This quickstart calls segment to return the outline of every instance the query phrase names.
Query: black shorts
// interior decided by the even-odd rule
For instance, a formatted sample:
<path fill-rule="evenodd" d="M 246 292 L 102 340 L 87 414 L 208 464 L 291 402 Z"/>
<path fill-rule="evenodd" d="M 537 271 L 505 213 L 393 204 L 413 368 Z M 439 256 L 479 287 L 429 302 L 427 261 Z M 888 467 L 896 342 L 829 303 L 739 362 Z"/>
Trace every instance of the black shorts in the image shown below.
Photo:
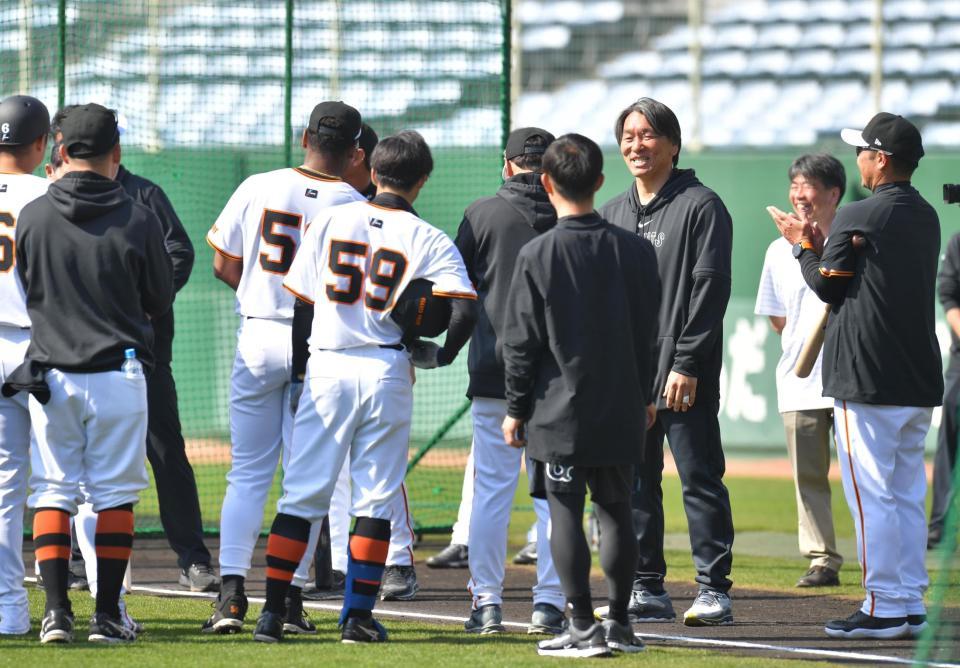
<path fill-rule="evenodd" d="M 630 502 L 634 484 L 634 467 L 630 465 L 598 467 L 568 466 L 547 463 L 529 459 L 530 469 L 530 494 L 535 498 L 545 498 L 548 491 L 553 495 L 568 494 L 577 494 L 585 496 L 589 486 L 592 501 L 599 503 L 609 503 Z"/>

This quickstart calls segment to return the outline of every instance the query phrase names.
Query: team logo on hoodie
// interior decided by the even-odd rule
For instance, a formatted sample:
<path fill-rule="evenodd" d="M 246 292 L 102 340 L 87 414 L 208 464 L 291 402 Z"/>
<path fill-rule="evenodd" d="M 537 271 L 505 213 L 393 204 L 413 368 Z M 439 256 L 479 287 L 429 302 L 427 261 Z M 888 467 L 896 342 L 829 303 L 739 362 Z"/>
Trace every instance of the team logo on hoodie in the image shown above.
<path fill-rule="evenodd" d="M 551 481 L 565 483 L 572 483 L 573 466 L 564 466 L 557 464 L 546 464 L 546 475 Z"/>

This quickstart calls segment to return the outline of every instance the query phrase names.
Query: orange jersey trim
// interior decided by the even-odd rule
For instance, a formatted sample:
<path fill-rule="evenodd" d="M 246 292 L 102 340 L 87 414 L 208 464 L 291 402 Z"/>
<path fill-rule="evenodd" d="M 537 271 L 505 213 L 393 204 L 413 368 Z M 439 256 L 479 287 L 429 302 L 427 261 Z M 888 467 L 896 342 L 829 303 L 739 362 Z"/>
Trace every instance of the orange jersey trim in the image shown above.
<path fill-rule="evenodd" d="M 303 167 L 295 167 L 294 170 L 305 177 L 320 181 L 329 182 L 342 182 L 341 178 L 319 172 L 316 172 Z"/>
<path fill-rule="evenodd" d="M 443 292 L 433 291 L 433 296 L 452 298 L 458 298 L 463 299 L 476 300 L 477 298 L 476 294 L 465 293 L 455 292 Z"/>
<path fill-rule="evenodd" d="M 206 242 L 218 253 L 226 258 L 238 261 L 242 261 L 243 260 L 242 256 L 236 256 L 229 253 L 220 248 L 213 243 L 209 238 L 210 237 L 205 237 Z"/>
<path fill-rule="evenodd" d="M 294 290 L 288 286 L 283 282 L 282 287 L 297 298 L 312 305 L 314 304 L 314 301 L 307 298 Z"/>
<path fill-rule="evenodd" d="M 849 271 L 837 270 L 825 269 L 821 267 L 819 271 L 821 275 L 828 278 L 837 277 L 853 277 L 855 274 L 855 272 Z"/>

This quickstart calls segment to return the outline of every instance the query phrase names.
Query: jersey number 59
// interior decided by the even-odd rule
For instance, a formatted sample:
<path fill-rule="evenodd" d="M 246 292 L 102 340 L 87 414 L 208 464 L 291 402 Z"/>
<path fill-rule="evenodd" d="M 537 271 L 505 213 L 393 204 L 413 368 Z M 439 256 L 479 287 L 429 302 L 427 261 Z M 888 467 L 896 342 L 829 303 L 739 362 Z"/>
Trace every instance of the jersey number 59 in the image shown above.
<path fill-rule="evenodd" d="M 326 295 L 332 301 L 344 304 L 354 304 L 364 291 L 364 269 L 370 250 L 367 244 L 353 241 L 331 240 L 328 265 L 331 273 L 346 279 L 343 289 L 336 284 L 326 284 Z M 377 311 L 382 311 L 388 308 L 393 296 L 405 273 L 407 261 L 403 254 L 390 249 L 380 248 L 373 252 L 369 265 L 370 269 L 366 278 L 372 285 L 372 289 L 364 292 L 364 306 Z"/>

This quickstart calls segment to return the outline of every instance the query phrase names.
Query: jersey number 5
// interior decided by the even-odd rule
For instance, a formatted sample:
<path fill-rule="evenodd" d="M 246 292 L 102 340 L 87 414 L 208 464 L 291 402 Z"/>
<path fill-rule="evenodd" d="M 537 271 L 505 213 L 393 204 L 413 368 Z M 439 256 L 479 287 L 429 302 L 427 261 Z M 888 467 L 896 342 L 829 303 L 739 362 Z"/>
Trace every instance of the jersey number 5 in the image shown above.
<path fill-rule="evenodd" d="M 297 241 L 288 233 L 284 231 L 285 227 L 299 230 L 302 215 L 287 212 L 264 209 L 261 224 L 261 236 L 265 244 L 279 249 L 279 259 L 275 259 L 268 252 L 261 252 L 259 256 L 259 264 L 265 272 L 286 275 L 291 267 L 297 247 Z"/>
<path fill-rule="evenodd" d="M 13 236 L 13 229 L 15 225 L 15 219 L 12 214 L 5 212 L 0 212 L 0 273 L 8 272 L 14 266 L 15 258 L 15 244 Z M 9 231 L 9 235 L 5 233 Z"/>
<path fill-rule="evenodd" d="M 346 279 L 346 287 L 341 289 L 335 284 L 326 284 L 326 295 L 332 301 L 344 304 L 353 304 L 359 299 L 364 285 L 364 269 L 369 252 L 368 244 L 353 241 L 331 240 L 328 265 L 332 273 Z M 407 264 L 406 258 L 399 252 L 381 247 L 373 253 L 367 278 L 373 287 L 364 294 L 364 303 L 366 307 L 378 311 L 383 311 L 390 305 L 395 291 L 404 276 Z"/>

